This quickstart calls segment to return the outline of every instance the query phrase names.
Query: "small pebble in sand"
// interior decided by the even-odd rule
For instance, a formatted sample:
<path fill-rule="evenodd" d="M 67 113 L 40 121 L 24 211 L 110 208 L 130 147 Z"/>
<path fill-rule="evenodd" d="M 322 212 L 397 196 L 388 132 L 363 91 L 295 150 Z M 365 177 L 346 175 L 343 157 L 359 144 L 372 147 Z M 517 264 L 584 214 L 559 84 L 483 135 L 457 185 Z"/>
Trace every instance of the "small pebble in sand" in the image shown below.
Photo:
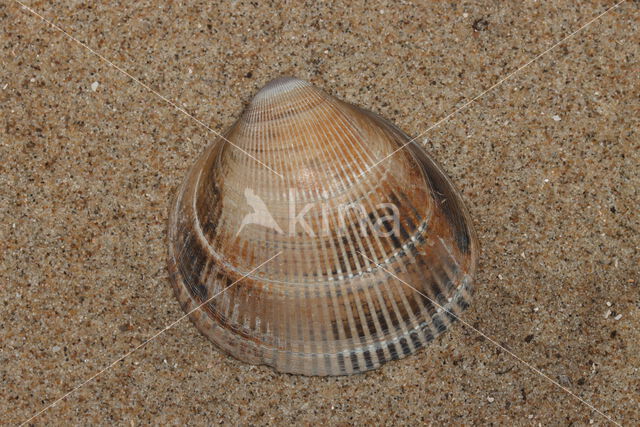
<path fill-rule="evenodd" d="M 99 84 L 97 81 L 91 84 L 91 87 L 92 91 L 96 92 L 98 88 Z"/>
<path fill-rule="evenodd" d="M 54 352 L 54 353 L 59 351 L 61 348 L 61 347 L 57 345 L 52 347 L 52 352 Z"/>
<path fill-rule="evenodd" d="M 616 320 L 620 320 L 622 318 L 622 314 L 619 314 L 615 316 L 614 319 Z"/>
<path fill-rule="evenodd" d="M 554 121 L 560 121 L 561 119 L 562 118 L 558 115 L 553 115 L 552 118 Z"/>
<path fill-rule="evenodd" d="M 608 307 L 612 307 L 610 306 L 612 305 L 610 301 L 607 301 L 606 304 Z"/>
<path fill-rule="evenodd" d="M 606 310 L 608 311 L 604 314 L 604 318 L 607 319 L 611 314 L 611 310 Z"/>
<path fill-rule="evenodd" d="M 492 397 L 487 397 L 487 399 L 489 403 L 493 403 L 495 399 Z"/>

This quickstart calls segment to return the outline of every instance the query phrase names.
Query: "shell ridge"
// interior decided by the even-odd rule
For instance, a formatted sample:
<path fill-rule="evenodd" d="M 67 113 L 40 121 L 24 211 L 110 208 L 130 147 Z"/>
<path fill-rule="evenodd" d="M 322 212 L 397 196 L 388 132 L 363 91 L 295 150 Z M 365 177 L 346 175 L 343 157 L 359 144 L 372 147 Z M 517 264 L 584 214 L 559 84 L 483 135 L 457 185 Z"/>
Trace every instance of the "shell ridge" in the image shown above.
<path fill-rule="evenodd" d="M 338 371 L 345 372 L 344 357 L 340 358 L 337 356 L 338 352 L 337 343 L 346 339 L 346 332 L 343 324 L 336 321 L 343 318 L 340 312 L 335 286 L 335 284 L 328 282 L 328 288 L 325 292 L 330 295 L 331 304 L 325 304 L 325 312 L 329 315 L 325 318 L 329 321 L 334 318 L 334 324 L 328 328 L 333 337 L 330 343 L 330 349 L 324 348 L 324 353 L 332 352 L 336 355 L 335 359 L 328 356 L 328 363 L 330 368 L 335 362 Z M 305 122 L 305 127 L 307 128 L 306 139 L 314 144 L 320 147 L 322 159 L 326 159 L 327 148 L 326 144 L 321 143 L 316 132 L 316 122 Z M 335 248 L 330 249 L 328 240 L 319 240 L 320 248 L 319 253 L 321 253 L 325 262 L 327 277 L 332 278 L 330 265 L 327 261 L 331 259 L 329 252 L 335 252 Z M 329 194 L 333 189 L 325 187 L 327 181 L 323 180 L 321 182 L 322 187 L 320 191 L 323 194 Z M 320 264 L 318 262 L 318 267 L 321 271 Z"/>
<path fill-rule="evenodd" d="M 298 133 L 305 139 L 307 144 L 310 144 L 311 137 L 315 135 L 310 128 L 309 123 L 305 122 L 303 125 L 305 128 L 303 132 L 298 129 Z M 325 328 L 320 328 L 323 336 L 323 342 L 334 343 L 333 350 L 337 350 L 335 347 L 335 342 L 337 338 L 334 334 L 333 340 L 329 341 L 326 340 L 326 332 Z M 319 252 L 316 244 L 311 246 L 316 254 L 316 259 L 319 259 Z M 331 358 L 327 357 L 325 361 L 325 365 L 329 364 L 326 369 L 331 370 Z M 326 316 L 325 314 L 325 319 L 329 320 L 328 309 L 327 305 L 324 305 Z M 320 291 L 319 287 L 316 287 L 316 293 L 319 293 Z M 317 159 L 314 158 L 313 161 L 317 166 Z M 317 217 L 317 211 L 314 211 L 314 212 Z M 305 288 L 308 293 L 308 287 L 305 287 Z M 300 123 L 296 122 L 295 124 L 296 126 Z M 320 264 L 318 262 L 318 268 L 320 268 Z M 316 193 L 318 190 L 316 187 L 315 189 Z M 321 345 L 321 343 L 317 343 L 317 345 Z M 332 328 L 329 329 L 333 332 Z M 318 277 L 322 277 L 319 274 Z"/>
<path fill-rule="evenodd" d="M 363 346 L 367 346 L 382 339 L 383 335 L 377 319 L 374 322 L 377 334 L 372 334 L 368 326 L 367 317 L 364 313 L 359 295 L 355 295 L 354 299 L 358 308 L 361 323 L 364 329 L 364 335 L 361 339 Z M 360 286 L 357 291 L 363 294 L 368 307 L 369 305 L 369 301 L 371 297 L 369 293 L 370 287 L 368 286 Z M 360 257 L 356 256 L 355 259 L 357 269 L 362 269 L 360 262 Z M 357 243 L 360 250 L 365 250 L 362 241 L 358 239 Z M 352 253 L 357 253 L 352 240 L 350 242 Z M 369 340 L 368 341 L 363 339 L 365 335 Z M 373 363 L 369 359 L 369 364 Z M 351 227 L 355 226 L 352 222 Z M 354 229 L 354 234 L 357 233 Z M 353 282 L 353 279 L 349 280 Z"/>
<path fill-rule="evenodd" d="M 295 333 L 290 333 L 287 335 L 291 338 L 286 341 L 288 347 L 295 351 L 300 348 L 300 343 L 304 346 L 305 342 L 301 332 L 302 321 L 300 315 L 300 310 L 293 310 L 294 319 L 284 319 L 290 332 L 292 326 L 296 326 Z M 300 113 L 301 103 L 293 95 L 301 89 L 291 90 L 281 96 L 287 100 L 287 104 L 291 105 L 291 109 L 288 113 L 287 121 L 296 122 L 291 119 Z M 289 159 L 293 159 L 295 169 L 299 168 L 295 149 L 292 147 L 287 150 L 287 146 L 279 150 L 283 158 L 288 155 Z M 293 292 L 292 301 L 301 303 L 300 292 L 300 286 L 290 286 Z M 291 133 L 291 126 L 285 126 L 287 134 L 286 141 L 289 142 L 293 140 Z M 291 188 L 293 184 L 290 180 L 289 174 L 287 174 L 287 188 Z M 288 365 L 292 363 L 291 359 L 292 355 L 288 354 L 289 357 L 284 361 Z M 293 250 L 293 255 L 297 258 L 298 252 Z M 299 268 L 299 262 L 292 263 Z M 287 313 L 283 308 L 283 316 Z M 299 273 L 297 267 L 295 273 Z M 291 163 L 291 160 L 286 163 Z"/>
<path fill-rule="evenodd" d="M 334 122 L 331 122 L 331 126 L 335 126 Z M 383 302 L 381 302 L 381 305 L 383 306 L 386 304 Z"/>
<path fill-rule="evenodd" d="M 363 136 L 359 131 L 359 126 L 356 125 L 350 117 L 353 112 L 348 109 L 344 102 L 341 101 L 334 98 L 328 100 L 335 110 L 339 118 L 343 123 L 349 125 L 344 127 L 351 135 L 352 139 L 349 140 L 353 148 L 353 152 L 359 153 L 362 157 L 367 155 L 368 159 L 362 158 L 362 162 L 366 165 L 368 161 L 375 162 L 375 158 L 371 155 L 370 148 L 359 142 L 358 136 Z M 354 131 L 358 132 L 359 135 L 354 135 Z M 365 170 L 369 170 L 368 166 Z"/>

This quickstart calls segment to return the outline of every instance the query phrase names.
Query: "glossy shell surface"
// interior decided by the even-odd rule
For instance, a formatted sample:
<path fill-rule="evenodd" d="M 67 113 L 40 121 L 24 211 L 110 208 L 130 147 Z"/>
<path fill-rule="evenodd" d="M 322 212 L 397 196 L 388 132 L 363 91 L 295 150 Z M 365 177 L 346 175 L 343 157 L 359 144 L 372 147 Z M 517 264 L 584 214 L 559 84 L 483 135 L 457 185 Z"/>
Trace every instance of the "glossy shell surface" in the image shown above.
<path fill-rule="evenodd" d="M 389 361 L 412 354 L 446 330 L 470 301 L 472 279 L 478 254 L 478 243 L 463 202 L 439 166 L 405 134 L 379 116 L 339 100 L 304 81 L 293 78 L 279 78 L 259 91 L 236 123 L 210 144 L 190 169 L 172 204 L 169 228 L 169 270 L 176 297 L 195 325 L 222 351 L 248 363 L 269 365 L 281 372 L 311 375 L 345 375 L 374 369 Z"/>

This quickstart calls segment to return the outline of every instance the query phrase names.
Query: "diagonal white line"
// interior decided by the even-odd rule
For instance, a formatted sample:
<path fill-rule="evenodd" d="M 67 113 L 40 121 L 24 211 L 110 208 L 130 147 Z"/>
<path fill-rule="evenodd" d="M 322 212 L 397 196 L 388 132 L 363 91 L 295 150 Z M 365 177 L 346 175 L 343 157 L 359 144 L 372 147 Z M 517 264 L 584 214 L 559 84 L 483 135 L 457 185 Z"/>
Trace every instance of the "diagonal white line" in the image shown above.
<path fill-rule="evenodd" d="M 275 255 L 262 263 L 245 274 L 240 278 L 223 289 L 204 302 L 182 316 L 128 352 L 114 361 L 110 364 L 75 387 L 71 390 L 42 409 L 24 422 L 19 425 L 22 427 L 76 391 L 92 381 L 99 376 L 126 358 L 133 353 L 173 327 L 182 320 L 205 305 L 224 292 L 256 271 L 282 253 L 282 250 Z"/>
<path fill-rule="evenodd" d="M 542 52 L 517 69 L 501 79 L 496 83 L 473 98 L 449 114 L 432 125 L 424 131 L 383 158 L 367 168 L 360 176 L 364 175 L 395 154 L 430 131 L 446 121 L 488 93 L 543 56 L 561 44 L 574 36 L 588 26 L 612 10 L 619 6 L 627 0 L 621 0 L 584 24 L 576 30 L 571 33 Z"/>
<path fill-rule="evenodd" d="M 206 124 L 189 113 L 184 109 L 143 82 L 139 79 L 135 77 L 119 66 L 115 64 L 104 56 L 76 38 L 54 23 L 48 20 L 34 10 L 18 0 L 13 0 L 19 4 L 26 10 L 56 30 L 60 32 L 73 41 L 83 47 L 103 61 L 141 86 L 158 97 L 166 103 L 193 120 L 206 129 L 227 142 L 232 146 L 248 156 L 258 163 L 283 179 L 285 177 L 246 151 L 229 140 L 220 133 L 216 131 Z"/>
<path fill-rule="evenodd" d="M 419 294 L 428 300 L 435 306 L 451 315 L 463 324 L 471 329 L 489 341 L 496 346 L 510 355 L 533 371 L 549 381 L 561 389 L 577 399 L 582 403 L 608 420 L 614 424 L 622 427 L 619 423 L 614 420 L 596 408 L 591 404 L 554 380 L 537 368 L 500 344 L 496 341 L 458 316 L 435 301 L 384 267 L 361 252 L 356 250 L 362 256 Z"/>

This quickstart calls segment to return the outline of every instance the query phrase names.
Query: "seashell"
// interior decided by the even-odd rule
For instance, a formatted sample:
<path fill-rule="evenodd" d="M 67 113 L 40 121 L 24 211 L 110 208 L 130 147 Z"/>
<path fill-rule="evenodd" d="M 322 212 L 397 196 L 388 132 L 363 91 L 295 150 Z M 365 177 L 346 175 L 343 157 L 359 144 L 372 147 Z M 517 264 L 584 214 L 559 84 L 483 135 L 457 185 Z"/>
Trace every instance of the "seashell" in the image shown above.
<path fill-rule="evenodd" d="M 306 82 L 293 78 L 278 78 L 259 91 L 235 124 L 210 144 L 189 171 L 173 202 L 169 227 L 169 268 L 175 295 L 193 322 L 220 350 L 247 363 L 268 365 L 281 372 L 311 375 L 344 375 L 375 369 L 386 362 L 412 354 L 444 331 L 469 304 L 472 281 L 479 251 L 477 239 L 463 202 L 445 174 L 423 149 L 393 125 L 377 115 L 337 99 Z"/>

